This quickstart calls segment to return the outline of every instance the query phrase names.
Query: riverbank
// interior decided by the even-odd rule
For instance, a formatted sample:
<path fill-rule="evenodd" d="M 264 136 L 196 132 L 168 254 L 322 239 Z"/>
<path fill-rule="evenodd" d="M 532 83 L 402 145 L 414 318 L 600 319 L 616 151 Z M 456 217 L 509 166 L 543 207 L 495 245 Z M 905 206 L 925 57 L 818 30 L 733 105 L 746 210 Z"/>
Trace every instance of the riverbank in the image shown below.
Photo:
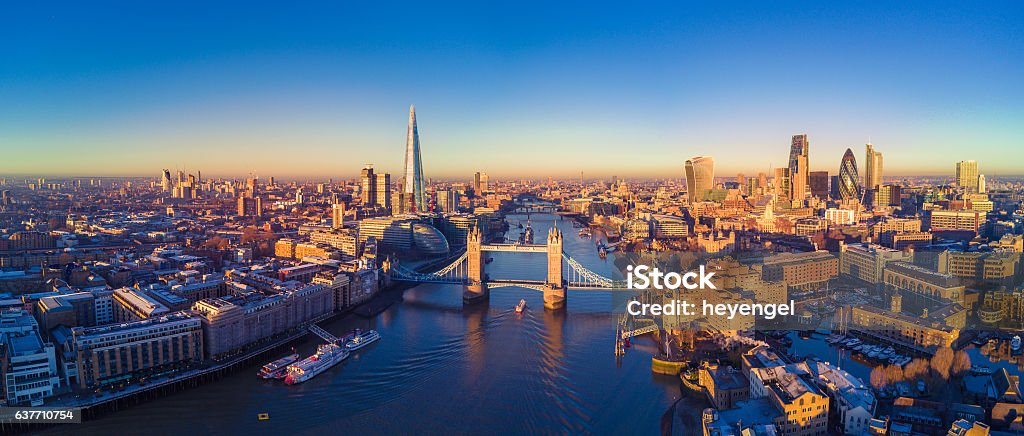
<path fill-rule="evenodd" d="M 73 392 L 49 399 L 43 407 L 81 409 L 82 421 L 99 418 L 107 414 L 182 391 L 214 382 L 241 369 L 276 358 L 281 353 L 289 350 L 289 345 L 305 337 L 310 332 L 305 328 L 298 328 L 282 336 L 228 360 L 218 362 L 214 361 L 204 362 L 204 366 L 188 370 L 166 378 L 151 379 L 145 384 L 129 385 L 119 391 L 94 393 L 88 392 Z M 405 284 L 396 284 L 391 287 L 381 291 L 362 304 L 339 311 L 312 321 L 308 324 L 329 322 L 350 314 L 354 314 L 368 318 L 376 316 L 396 303 L 402 301 L 402 293 L 410 287 Z M 17 424 L 0 422 L 0 434 L 22 433 L 51 427 L 58 424 Z"/>

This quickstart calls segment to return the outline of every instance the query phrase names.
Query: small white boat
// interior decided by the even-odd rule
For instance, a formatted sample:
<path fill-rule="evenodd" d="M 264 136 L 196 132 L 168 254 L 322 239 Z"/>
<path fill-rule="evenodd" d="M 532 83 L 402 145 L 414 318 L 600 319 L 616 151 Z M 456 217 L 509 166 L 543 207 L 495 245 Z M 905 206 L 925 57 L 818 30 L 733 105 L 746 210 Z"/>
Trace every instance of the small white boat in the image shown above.
<path fill-rule="evenodd" d="M 990 375 L 994 374 L 994 370 L 987 366 L 982 366 L 976 365 L 971 367 L 970 372 L 974 375 Z"/>
<path fill-rule="evenodd" d="M 355 351 L 369 345 L 374 342 L 382 338 L 376 330 L 370 330 L 362 332 L 357 329 L 354 335 L 345 344 L 345 348 L 349 351 Z"/>

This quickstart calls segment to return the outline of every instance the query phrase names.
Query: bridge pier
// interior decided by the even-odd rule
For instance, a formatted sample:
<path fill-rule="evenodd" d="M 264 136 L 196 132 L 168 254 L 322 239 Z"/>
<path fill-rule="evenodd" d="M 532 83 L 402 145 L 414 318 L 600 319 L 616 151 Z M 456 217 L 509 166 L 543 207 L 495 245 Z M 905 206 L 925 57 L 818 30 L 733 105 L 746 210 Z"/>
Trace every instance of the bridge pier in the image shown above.
<path fill-rule="evenodd" d="M 563 286 L 556 286 L 548 284 L 544 286 L 543 292 L 544 308 L 551 310 L 560 310 L 565 308 L 566 302 L 566 288 Z"/>
<path fill-rule="evenodd" d="M 482 282 L 466 284 L 463 294 L 463 300 L 464 304 L 473 304 L 488 301 L 489 299 L 489 290 L 487 284 Z"/>

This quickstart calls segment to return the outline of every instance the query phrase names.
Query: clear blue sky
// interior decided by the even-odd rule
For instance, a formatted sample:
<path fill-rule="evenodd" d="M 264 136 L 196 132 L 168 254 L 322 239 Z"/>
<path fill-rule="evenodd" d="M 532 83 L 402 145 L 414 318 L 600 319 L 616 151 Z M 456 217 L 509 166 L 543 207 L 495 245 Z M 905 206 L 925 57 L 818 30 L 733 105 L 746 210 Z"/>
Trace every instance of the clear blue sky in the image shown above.
<path fill-rule="evenodd" d="M 412 3 L 353 2 L 241 3 L 231 6 L 195 3 L 82 2 L 41 6 L 4 5 L 0 24 L 0 173 L 103 175 L 155 175 L 163 167 L 201 169 L 205 175 L 241 175 L 253 170 L 263 176 L 353 176 L 365 162 L 398 175 L 402 164 L 408 104 L 417 104 L 426 175 L 465 178 L 479 169 L 496 176 L 621 176 L 681 176 L 684 159 L 705 153 L 716 156 L 718 175 L 749 174 L 786 163 L 790 134 L 809 133 L 811 168 L 836 172 L 844 149 L 852 147 L 860 161 L 868 138 L 884 155 L 887 175 L 952 173 L 955 160 L 977 159 L 983 173 L 1024 174 L 1024 2 L 902 2 L 886 6 L 836 2 L 720 2 L 631 5 L 621 2 L 419 2 Z"/>

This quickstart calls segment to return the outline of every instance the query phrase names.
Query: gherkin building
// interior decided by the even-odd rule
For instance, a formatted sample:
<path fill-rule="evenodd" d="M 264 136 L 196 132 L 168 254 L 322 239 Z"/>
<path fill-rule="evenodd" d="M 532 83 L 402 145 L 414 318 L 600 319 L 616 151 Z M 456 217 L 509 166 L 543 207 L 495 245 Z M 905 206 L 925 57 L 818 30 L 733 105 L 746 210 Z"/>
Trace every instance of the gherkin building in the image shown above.
<path fill-rule="evenodd" d="M 841 200 L 860 199 L 860 192 L 859 179 L 855 157 L 851 149 L 848 148 L 845 153 L 842 159 L 839 171 L 838 179 L 839 183 L 838 190 Z"/>

